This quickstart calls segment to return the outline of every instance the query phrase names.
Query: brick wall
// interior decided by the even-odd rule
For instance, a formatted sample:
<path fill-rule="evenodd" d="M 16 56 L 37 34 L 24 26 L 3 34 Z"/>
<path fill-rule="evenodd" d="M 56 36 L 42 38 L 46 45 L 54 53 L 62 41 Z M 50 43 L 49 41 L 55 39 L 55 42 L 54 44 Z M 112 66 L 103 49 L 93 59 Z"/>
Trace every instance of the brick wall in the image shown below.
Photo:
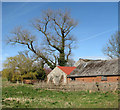
<path fill-rule="evenodd" d="M 28 84 L 33 84 L 39 81 L 35 80 L 27 79 L 25 80 L 24 78 L 23 83 Z"/>
<path fill-rule="evenodd" d="M 106 81 L 102 81 L 102 76 L 99 76 L 95 77 L 87 77 L 75 78 L 75 81 L 86 82 L 118 82 L 118 79 L 120 79 L 120 76 L 107 76 L 107 80 Z M 67 81 L 68 83 L 71 82 L 71 78 L 68 78 Z"/>

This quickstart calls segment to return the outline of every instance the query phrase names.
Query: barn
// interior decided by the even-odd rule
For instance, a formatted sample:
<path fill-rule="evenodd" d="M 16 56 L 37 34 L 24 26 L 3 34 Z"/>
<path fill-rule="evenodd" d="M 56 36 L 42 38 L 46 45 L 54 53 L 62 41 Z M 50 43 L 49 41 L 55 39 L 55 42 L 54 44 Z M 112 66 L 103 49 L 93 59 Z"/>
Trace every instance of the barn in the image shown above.
<path fill-rule="evenodd" d="M 68 80 L 69 83 L 72 78 L 73 81 L 86 82 L 118 82 L 119 77 L 120 79 L 120 74 L 118 70 L 118 65 L 119 61 L 118 63 L 119 60 L 117 59 L 114 59 L 110 60 L 97 60 L 95 61 L 93 60 L 82 63 L 81 63 L 67 76 Z"/>
<path fill-rule="evenodd" d="M 96 60 L 88 59 L 79 58 L 79 60 L 73 65 L 76 67 L 80 65 L 81 63 L 83 65 L 91 61 L 102 61 L 99 59 Z"/>
<path fill-rule="evenodd" d="M 67 75 L 68 75 L 77 67 L 68 67 L 58 66 L 54 68 L 47 76 L 47 83 L 51 83 L 49 82 L 56 84 L 56 85 L 61 84 L 66 84 L 67 82 Z"/>

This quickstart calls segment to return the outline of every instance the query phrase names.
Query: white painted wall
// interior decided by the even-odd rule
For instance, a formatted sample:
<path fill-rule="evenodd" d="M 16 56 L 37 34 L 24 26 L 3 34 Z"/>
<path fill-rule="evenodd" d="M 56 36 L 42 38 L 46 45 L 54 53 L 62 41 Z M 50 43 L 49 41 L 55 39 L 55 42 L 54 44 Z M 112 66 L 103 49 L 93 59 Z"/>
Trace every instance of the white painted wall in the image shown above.
<path fill-rule="evenodd" d="M 55 67 L 47 76 L 47 83 L 49 83 L 51 78 L 52 78 L 53 83 L 57 85 L 58 85 L 60 80 L 63 74 L 63 84 L 66 84 L 67 83 L 66 76 L 67 78 L 67 74 L 62 71 L 62 70 L 57 67 Z"/>

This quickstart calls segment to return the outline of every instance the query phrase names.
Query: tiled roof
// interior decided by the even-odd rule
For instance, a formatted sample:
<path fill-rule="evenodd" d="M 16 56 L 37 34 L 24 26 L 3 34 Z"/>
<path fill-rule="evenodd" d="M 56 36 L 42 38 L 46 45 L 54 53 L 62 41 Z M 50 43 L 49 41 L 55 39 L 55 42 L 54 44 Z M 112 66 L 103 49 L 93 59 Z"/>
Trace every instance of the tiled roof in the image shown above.
<path fill-rule="evenodd" d="M 65 73 L 68 75 L 77 67 L 69 67 L 57 66 L 59 68 Z"/>

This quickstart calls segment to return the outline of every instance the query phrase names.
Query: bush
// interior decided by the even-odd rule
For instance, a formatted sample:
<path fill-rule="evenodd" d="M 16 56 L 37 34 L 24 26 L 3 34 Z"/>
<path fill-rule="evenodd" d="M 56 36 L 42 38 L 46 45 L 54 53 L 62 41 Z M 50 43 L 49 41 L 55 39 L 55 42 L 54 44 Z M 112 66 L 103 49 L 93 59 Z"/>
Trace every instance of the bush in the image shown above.
<path fill-rule="evenodd" d="M 37 76 L 37 79 L 41 80 L 45 80 L 46 78 L 46 74 L 43 68 L 39 68 L 39 70 L 38 68 L 36 72 L 37 72 L 36 78 Z"/>
<path fill-rule="evenodd" d="M 37 79 L 36 74 L 37 76 L 37 72 L 29 72 L 26 74 L 22 75 L 22 79 Z"/>

